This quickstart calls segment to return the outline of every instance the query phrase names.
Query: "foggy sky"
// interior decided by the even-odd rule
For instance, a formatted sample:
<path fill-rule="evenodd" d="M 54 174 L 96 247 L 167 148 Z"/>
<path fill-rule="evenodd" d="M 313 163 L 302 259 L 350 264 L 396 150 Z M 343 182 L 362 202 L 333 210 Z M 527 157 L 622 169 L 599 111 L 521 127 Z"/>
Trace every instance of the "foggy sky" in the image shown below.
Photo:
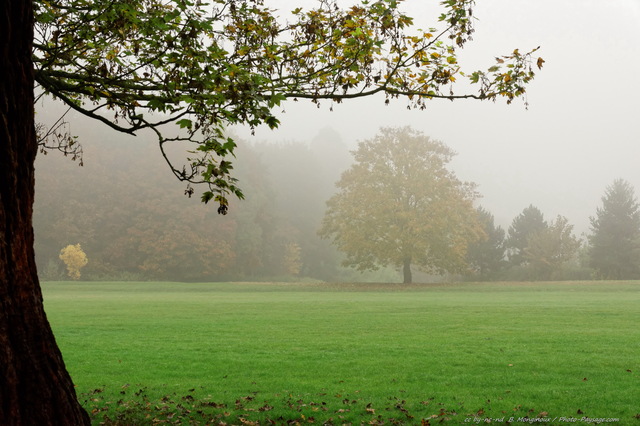
<path fill-rule="evenodd" d="M 589 216 L 593 216 L 606 187 L 617 178 L 627 179 L 640 192 L 640 150 L 638 97 L 640 93 L 640 37 L 636 34 L 640 24 L 640 0 L 478 0 L 473 14 L 479 18 L 473 40 L 466 45 L 460 62 L 465 70 L 485 69 L 493 64 L 495 56 L 511 53 L 516 47 L 524 52 L 541 45 L 539 53 L 547 62 L 528 89 L 529 110 L 518 100 L 508 107 L 503 102 L 455 101 L 433 100 L 426 111 L 408 111 L 402 98 L 385 107 L 383 97 L 350 101 L 334 106 L 330 113 L 328 101 L 320 109 L 307 102 L 287 103 L 281 116 L 281 127 L 274 131 L 260 127 L 252 137 L 248 129 L 236 129 L 237 134 L 252 141 L 292 141 L 309 142 L 324 126 L 336 130 L 350 147 L 355 147 L 357 141 L 372 137 L 380 126 L 411 126 L 445 143 L 459 153 L 450 167 L 463 179 L 476 182 L 483 197 L 479 202 L 495 215 L 497 223 L 507 228 L 513 218 L 531 203 L 541 209 L 548 221 L 562 214 L 574 225 L 576 235 L 589 230 Z M 435 25 L 440 11 L 435 0 L 407 0 L 403 7 L 413 17 L 418 28 L 428 28 Z M 292 8 L 291 3 L 281 0 L 268 3 L 285 10 Z"/>

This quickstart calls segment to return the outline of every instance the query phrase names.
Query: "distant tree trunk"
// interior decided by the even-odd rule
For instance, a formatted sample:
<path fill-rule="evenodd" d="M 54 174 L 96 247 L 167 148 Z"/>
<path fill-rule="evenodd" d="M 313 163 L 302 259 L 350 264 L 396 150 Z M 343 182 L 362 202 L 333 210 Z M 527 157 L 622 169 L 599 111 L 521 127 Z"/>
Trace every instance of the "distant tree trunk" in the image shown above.
<path fill-rule="evenodd" d="M 65 366 L 44 311 L 41 291 L 36 269 L 33 244 L 32 211 L 34 196 L 34 164 L 37 148 L 34 125 L 33 70 L 31 59 L 31 47 L 33 36 L 33 13 L 31 0 L 2 0 L 0 4 L 0 101 L 0 425 L 78 425 L 89 424 L 89 417 L 78 403 L 73 384 Z"/>
<path fill-rule="evenodd" d="M 411 258 L 405 258 L 403 261 L 403 271 L 404 281 L 402 281 L 406 284 L 412 283 L 411 261 Z"/>

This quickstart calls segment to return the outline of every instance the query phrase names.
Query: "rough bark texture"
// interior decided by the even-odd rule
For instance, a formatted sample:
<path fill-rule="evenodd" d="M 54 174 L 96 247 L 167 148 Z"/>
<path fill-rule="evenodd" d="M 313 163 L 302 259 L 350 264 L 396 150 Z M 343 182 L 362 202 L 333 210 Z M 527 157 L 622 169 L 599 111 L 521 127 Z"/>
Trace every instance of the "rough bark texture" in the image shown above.
<path fill-rule="evenodd" d="M 0 425 L 76 425 L 89 424 L 88 416 L 78 403 L 73 384 L 65 366 L 44 311 L 41 291 L 36 269 L 33 244 L 32 211 L 34 196 L 34 162 L 37 150 L 34 127 L 33 92 L 33 66 L 31 62 L 31 46 L 33 34 L 33 16 L 31 0 L 1 0 L 0 5 L 0 103 Z"/>

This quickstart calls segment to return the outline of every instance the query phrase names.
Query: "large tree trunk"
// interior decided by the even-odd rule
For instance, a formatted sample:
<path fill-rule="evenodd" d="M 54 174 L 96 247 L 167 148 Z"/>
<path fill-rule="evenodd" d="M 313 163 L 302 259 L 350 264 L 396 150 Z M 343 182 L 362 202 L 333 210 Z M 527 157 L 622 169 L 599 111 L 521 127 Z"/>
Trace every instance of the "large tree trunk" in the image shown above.
<path fill-rule="evenodd" d="M 0 425 L 76 425 L 89 424 L 89 417 L 77 401 L 73 384 L 65 366 L 44 311 L 41 291 L 37 275 L 33 249 L 32 209 L 34 194 L 34 162 L 37 150 L 34 126 L 33 67 L 31 60 L 31 47 L 33 35 L 33 14 L 31 0 L 1 0 L 0 5 L 0 103 Z"/>
<path fill-rule="evenodd" d="M 404 279 L 403 283 L 408 284 L 412 283 L 411 261 L 411 258 L 405 258 L 403 261 L 403 273 Z"/>

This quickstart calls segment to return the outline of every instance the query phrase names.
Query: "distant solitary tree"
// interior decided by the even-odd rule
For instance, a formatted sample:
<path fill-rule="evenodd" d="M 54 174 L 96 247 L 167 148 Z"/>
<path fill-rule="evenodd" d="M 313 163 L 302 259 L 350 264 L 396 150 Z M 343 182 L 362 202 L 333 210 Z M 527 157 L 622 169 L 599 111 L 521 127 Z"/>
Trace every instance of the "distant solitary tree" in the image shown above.
<path fill-rule="evenodd" d="M 516 267 L 526 262 L 524 255 L 525 250 L 528 246 L 530 237 L 535 234 L 546 229 L 547 225 L 540 210 L 532 205 L 524 209 L 522 213 L 515 218 L 508 230 L 508 236 L 506 242 L 508 253 L 509 262 Z"/>
<path fill-rule="evenodd" d="M 598 277 L 604 279 L 635 279 L 640 278 L 640 206 L 636 198 L 633 186 L 625 180 L 616 179 L 606 190 L 602 200 L 602 207 L 597 208 L 596 216 L 590 218 L 592 233 L 589 237 L 589 264 L 596 272 Z"/>
<path fill-rule="evenodd" d="M 411 265 L 415 264 L 430 272 L 459 272 L 465 269 L 467 245 L 484 234 L 472 204 L 476 197 L 475 185 L 458 180 L 454 174 L 446 168 L 454 154 L 447 146 L 426 136 L 420 132 L 406 128 L 384 128 L 372 139 L 360 142 L 354 154 L 356 163 L 343 174 L 337 185 L 340 191 L 327 202 L 328 207 L 320 232 L 321 236 L 332 240 L 347 257 L 343 264 L 362 270 L 377 270 L 381 265 L 403 267 L 404 283 L 412 283 Z"/>
<path fill-rule="evenodd" d="M 473 272 L 482 276 L 486 277 L 491 274 L 495 274 L 503 268 L 505 263 L 505 231 L 499 226 L 496 227 L 494 223 L 494 216 L 488 211 L 481 207 L 476 208 L 479 220 L 485 233 L 485 237 L 469 244 L 467 256 L 469 265 Z"/>
<path fill-rule="evenodd" d="M 84 267 L 88 262 L 87 256 L 79 244 L 75 245 L 69 245 L 63 248 L 60 253 L 59 257 L 65 264 L 67 268 L 68 274 L 73 280 L 77 280 L 81 277 L 80 269 Z"/>

